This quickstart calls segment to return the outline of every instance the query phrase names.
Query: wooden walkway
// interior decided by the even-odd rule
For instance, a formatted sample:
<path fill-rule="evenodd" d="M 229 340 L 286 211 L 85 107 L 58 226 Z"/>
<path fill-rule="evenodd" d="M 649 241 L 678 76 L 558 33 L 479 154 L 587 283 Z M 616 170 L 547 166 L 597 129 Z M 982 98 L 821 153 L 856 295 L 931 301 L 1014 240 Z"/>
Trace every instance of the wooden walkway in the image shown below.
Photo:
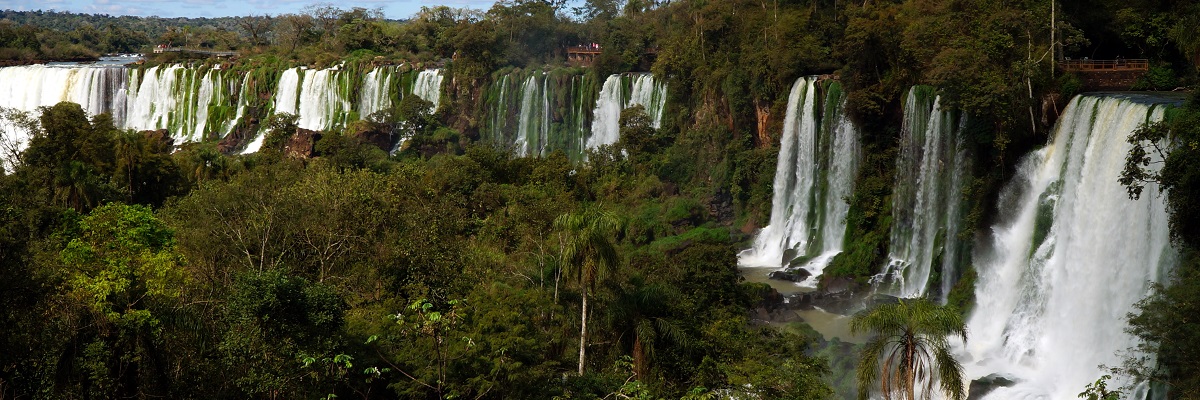
<path fill-rule="evenodd" d="M 1065 71 L 1148 71 L 1150 62 L 1146 59 L 1128 59 L 1106 60 L 1085 60 L 1065 60 L 1059 62 L 1059 67 Z"/>

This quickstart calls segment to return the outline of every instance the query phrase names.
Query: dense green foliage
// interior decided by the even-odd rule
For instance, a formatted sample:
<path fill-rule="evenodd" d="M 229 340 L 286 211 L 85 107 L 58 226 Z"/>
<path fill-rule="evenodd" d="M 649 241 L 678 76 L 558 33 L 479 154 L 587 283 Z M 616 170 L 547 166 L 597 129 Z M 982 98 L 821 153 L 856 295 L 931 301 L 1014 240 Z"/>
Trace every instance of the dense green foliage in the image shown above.
<path fill-rule="evenodd" d="M 155 44 L 240 52 L 227 70 L 249 76 L 250 114 L 271 132 L 259 155 L 229 156 L 258 126 L 239 126 L 229 138 L 174 147 L 157 136 L 116 130 L 109 116 L 87 117 L 77 105 L 60 104 L 41 111 L 35 136 L 26 150 L 0 180 L 0 306 L 21 312 L 0 315 L 0 397 L 316 398 L 329 396 L 375 398 L 593 398 L 614 394 L 642 398 L 702 398 L 720 393 L 743 397 L 812 399 L 830 396 L 824 360 L 809 356 L 805 337 L 752 324 L 747 312 L 767 293 L 739 282 L 734 257 L 746 236 L 768 220 L 777 144 L 789 86 L 799 77 L 826 73 L 843 82 L 866 154 L 850 204 L 846 251 L 833 260 L 826 275 L 864 284 L 886 261 L 902 94 L 915 83 L 936 86 L 946 106 L 970 114 L 969 149 L 978 159 L 967 189 L 971 211 L 958 236 L 966 238 L 989 221 L 991 200 L 1023 151 L 1042 143 L 1056 112 L 1055 93 L 1068 96 L 1082 89 L 1079 78 L 1057 72 L 1052 64 L 1061 57 L 1150 57 L 1156 68 L 1143 82 L 1150 89 L 1193 83 L 1200 55 L 1199 6 L 1167 1 L 1100 1 L 1088 6 L 1048 1 L 929 0 L 844 2 L 820 0 L 635 1 L 587 0 L 576 10 L 551 0 L 506 0 L 485 11 L 433 6 L 404 21 L 388 20 L 377 10 L 316 5 L 294 14 L 204 19 L 111 17 L 48 12 L 3 12 L 0 19 L 0 59 L 23 61 L 85 57 L 108 52 L 146 51 Z M 503 69 L 562 67 L 565 47 L 596 42 L 604 49 L 583 80 L 593 86 L 611 73 L 651 69 L 671 87 L 663 127 L 655 130 L 643 113 L 629 109 L 621 116 L 621 142 L 591 153 L 585 165 L 562 153 L 524 160 L 480 144 L 482 92 Z M 410 96 L 340 132 L 298 133 L 293 116 L 261 114 L 283 69 L 297 65 L 324 67 L 341 63 L 354 74 L 383 63 L 442 64 L 448 74 L 441 105 Z M 1159 322 L 1190 314 L 1192 262 L 1145 303 L 1133 329 L 1161 352 L 1175 352 L 1156 369 L 1183 394 L 1192 387 L 1191 334 L 1156 331 Z M 1163 182 L 1170 196 L 1174 237 L 1194 247 L 1192 145 L 1195 118 L 1183 114 L 1171 133 L 1184 145 L 1173 147 L 1162 175 L 1138 177 Z M 397 156 L 390 156 L 364 137 L 366 131 L 408 140 Z M 951 301 L 969 306 L 974 274 L 966 268 Z M 599 212 L 617 219 L 602 230 L 569 220 Z M 310 153 L 296 158 L 292 142 L 312 139 Z M 180 61 L 181 54 L 165 54 L 149 63 Z"/>
<path fill-rule="evenodd" d="M 133 397 L 208 398 L 314 398 L 327 396 L 385 398 L 594 398 L 616 393 L 643 398 L 703 397 L 718 391 L 756 397 L 810 399 L 832 395 L 824 381 L 825 361 L 805 355 L 808 341 L 802 336 L 751 325 L 746 312 L 762 295 L 738 282 L 734 236 L 694 201 L 667 189 L 667 183 L 644 164 L 661 164 L 662 152 L 653 152 L 654 129 L 630 121 L 631 129 L 650 129 L 628 146 L 638 157 L 593 154 L 594 165 L 574 165 L 559 153 L 540 159 L 519 159 L 488 147 L 468 146 L 461 153 L 404 153 L 391 159 L 370 144 L 349 140 L 323 146 L 321 157 L 300 161 L 268 148 L 254 156 L 227 157 L 193 146 L 172 154 L 151 145 L 121 150 L 125 139 L 146 136 L 112 130 L 103 116 L 88 121 L 76 105 L 66 103 L 43 110 L 41 129 L 11 174 L 0 177 L 0 270 L 4 275 L 0 303 L 24 311 L 4 313 L 0 345 L 0 388 L 6 396 L 45 398 Z M 128 185 L 127 171 L 151 171 L 169 185 Z M 587 321 L 586 374 L 577 369 L 581 321 Z M 193 172 L 196 157 L 223 168 L 219 173 Z M 381 154 L 365 165 L 344 154 Z M 584 298 L 594 307 L 583 317 Z"/>

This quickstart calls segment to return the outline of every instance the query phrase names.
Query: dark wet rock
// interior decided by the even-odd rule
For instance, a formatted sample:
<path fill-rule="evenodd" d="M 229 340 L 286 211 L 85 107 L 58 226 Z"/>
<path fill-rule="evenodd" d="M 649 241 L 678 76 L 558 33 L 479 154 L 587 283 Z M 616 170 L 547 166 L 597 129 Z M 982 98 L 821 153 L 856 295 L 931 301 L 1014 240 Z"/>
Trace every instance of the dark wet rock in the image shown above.
<path fill-rule="evenodd" d="M 283 150 L 284 154 L 293 158 L 306 159 L 316 156 L 315 145 L 320 138 L 322 133 L 315 131 L 301 128 L 297 128 L 296 133 L 289 138 L 285 144 Z"/>
<path fill-rule="evenodd" d="M 986 395 L 991 392 L 1000 387 L 1010 387 L 1017 383 L 1006 377 L 996 374 L 992 374 L 972 381 L 969 386 L 967 400 L 974 400 L 981 399 Z"/>
<path fill-rule="evenodd" d="M 795 312 L 790 303 L 790 298 L 781 294 L 775 289 L 765 284 L 755 284 L 751 289 L 759 300 L 751 311 L 751 319 L 759 323 L 784 323 L 801 320 Z"/>
<path fill-rule="evenodd" d="M 734 220 L 735 214 L 732 195 L 726 190 L 722 189 L 711 198 L 708 205 L 708 213 L 715 219 L 727 223 Z"/>
<path fill-rule="evenodd" d="M 802 267 L 808 264 L 814 257 L 810 256 L 801 256 L 793 259 L 787 263 L 788 268 L 793 269 Z"/>
<path fill-rule="evenodd" d="M 794 249 L 784 249 L 780 263 L 782 265 L 789 265 L 790 261 L 796 258 L 798 254 L 798 251 Z"/>
<path fill-rule="evenodd" d="M 889 304 L 895 304 L 901 301 L 899 297 L 883 294 L 872 294 L 867 300 L 867 307 L 872 308 L 880 305 Z"/>
<path fill-rule="evenodd" d="M 391 151 L 395 145 L 397 137 L 387 130 L 385 126 L 374 124 L 362 123 L 360 124 L 351 124 L 348 128 L 348 136 L 352 137 L 366 143 L 369 143 L 386 152 Z"/>
<path fill-rule="evenodd" d="M 839 277 L 841 278 L 823 279 L 820 286 L 823 292 L 832 293 L 852 292 L 857 285 L 853 279 L 845 277 Z"/>
<path fill-rule="evenodd" d="M 802 282 L 812 276 L 811 272 L 802 268 L 797 269 L 793 269 L 777 271 L 774 271 L 768 274 L 768 279 L 779 280 L 794 282 Z"/>

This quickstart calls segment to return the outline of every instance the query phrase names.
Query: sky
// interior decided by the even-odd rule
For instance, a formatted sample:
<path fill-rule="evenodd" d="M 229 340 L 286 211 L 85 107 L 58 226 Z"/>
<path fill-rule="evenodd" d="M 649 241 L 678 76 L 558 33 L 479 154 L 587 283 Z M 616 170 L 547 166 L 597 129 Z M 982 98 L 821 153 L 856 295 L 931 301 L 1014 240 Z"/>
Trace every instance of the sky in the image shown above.
<path fill-rule="evenodd" d="M 444 5 L 459 8 L 489 9 L 496 0 L 0 0 L 0 9 L 11 9 L 20 11 L 47 10 L 67 11 L 79 13 L 121 15 L 174 17 L 211 17 L 293 13 L 310 4 L 321 2 L 330 3 L 342 9 L 361 7 L 372 9 L 382 7 L 386 17 L 392 19 L 405 19 L 411 17 L 423 6 L 431 6 Z"/>

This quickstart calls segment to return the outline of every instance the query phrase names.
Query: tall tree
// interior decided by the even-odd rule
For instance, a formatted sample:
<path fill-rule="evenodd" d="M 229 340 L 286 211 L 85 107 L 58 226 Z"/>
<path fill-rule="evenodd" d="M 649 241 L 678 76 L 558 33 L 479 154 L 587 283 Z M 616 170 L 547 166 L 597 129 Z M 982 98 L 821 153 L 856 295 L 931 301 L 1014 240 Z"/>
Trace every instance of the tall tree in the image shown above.
<path fill-rule="evenodd" d="M 962 367 L 949 351 L 949 336 L 960 336 L 965 343 L 967 339 L 965 324 L 961 315 L 951 307 L 935 305 L 924 298 L 912 299 L 901 299 L 898 303 L 884 305 L 855 315 L 851 322 L 851 330 L 854 334 L 872 332 L 876 335 L 867 343 L 862 351 L 857 373 L 860 400 L 867 400 L 877 381 L 884 400 L 896 398 L 907 400 L 918 400 L 917 387 L 921 388 L 922 398 L 927 398 L 934 390 L 935 382 L 940 383 L 940 389 L 949 399 L 960 400 L 965 398 Z"/>
<path fill-rule="evenodd" d="M 555 227 L 561 232 L 564 243 L 562 257 L 570 271 L 579 281 L 582 297 L 581 322 L 578 372 L 581 376 L 585 372 L 586 356 L 589 291 L 594 288 L 597 281 L 618 265 L 619 257 L 613 238 L 621 226 L 615 215 L 602 209 L 600 204 L 594 204 L 580 211 L 562 215 L 555 220 Z"/>

